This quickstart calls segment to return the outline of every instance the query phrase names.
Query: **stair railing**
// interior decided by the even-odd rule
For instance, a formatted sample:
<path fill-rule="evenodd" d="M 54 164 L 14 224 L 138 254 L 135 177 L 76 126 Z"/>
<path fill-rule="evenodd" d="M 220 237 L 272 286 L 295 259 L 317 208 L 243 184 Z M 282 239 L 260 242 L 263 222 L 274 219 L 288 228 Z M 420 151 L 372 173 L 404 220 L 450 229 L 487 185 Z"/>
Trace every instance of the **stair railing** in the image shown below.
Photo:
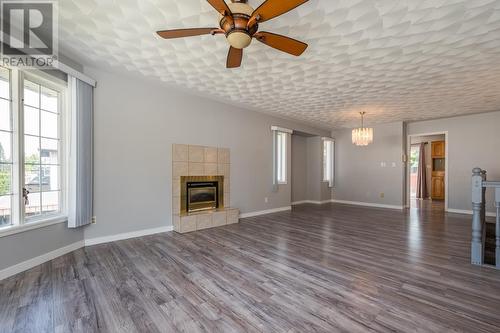
<path fill-rule="evenodd" d="M 500 181 L 487 181 L 487 176 L 486 171 L 479 168 L 474 168 L 472 171 L 472 208 L 473 210 L 472 225 L 471 258 L 471 263 L 475 265 L 483 265 L 484 259 L 485 224 L 486 222 L 486 202 L 485 197 L 487 188 L 493 188 L 495 192 L 496 222 L 495 234 L 496 246 L 495 253 L 496 267 L 500 269 Z"/>

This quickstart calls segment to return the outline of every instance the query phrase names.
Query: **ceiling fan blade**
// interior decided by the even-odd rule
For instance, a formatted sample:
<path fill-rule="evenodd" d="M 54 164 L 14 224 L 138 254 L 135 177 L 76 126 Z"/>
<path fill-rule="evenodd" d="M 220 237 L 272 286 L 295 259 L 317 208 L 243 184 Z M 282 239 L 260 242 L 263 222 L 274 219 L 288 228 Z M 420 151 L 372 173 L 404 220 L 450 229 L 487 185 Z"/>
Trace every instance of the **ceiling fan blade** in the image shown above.
<path fill-rule="evenodd" d="M 213 32 L 218 30 L 218 28 L 190 28 L 188 29 L 178 29 L 170 30 L 158 31 L 157 34 L 161 37 L 167 39 L 178 38 L 194 36 L 209 34 Z"/>
<path fill-rule="evenodd" d="M 308 1 L 309 0 L 268 0 L 263 3 L 254 11 L 252 15 L 251 20 L 258 18 L 258 22 L 262 22 L 266 21 L 283 14 L 299 6 Z"/>
<path fill-rule="evenodd" d="M 239 49 L 232 47 L 230 47 L 228 54 L 226 66 L 228 68 L 236 68 L 241 66 L 242 59 L 243 55 L 243 49 Z"/>
<path fill-rule="evenodd" d="M 307 48 L 308 46 L 307 44 L 288 37 L 268 32 L 257 32 L 254 36 L 257 40 L 269 46 L 279 50 L 296 56 L 300 56 Z"/>
<path fill-rule="evenodd" d="M 214 7 L 221 15 L 225 16 L 226 14 L 231 15 L 233 15 L 232 14 L 229 8 L 224 0 L 207 0 L 213 8 Z"/>

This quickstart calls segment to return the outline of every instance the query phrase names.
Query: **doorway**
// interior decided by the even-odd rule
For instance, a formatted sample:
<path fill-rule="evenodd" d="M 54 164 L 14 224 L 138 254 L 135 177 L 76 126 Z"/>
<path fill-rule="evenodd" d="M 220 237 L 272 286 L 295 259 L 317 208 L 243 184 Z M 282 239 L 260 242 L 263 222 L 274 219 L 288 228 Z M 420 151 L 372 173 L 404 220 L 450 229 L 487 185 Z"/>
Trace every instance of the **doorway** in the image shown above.
<path fill-rule="evenodd" d="M 447 166 L 447 137 L 446 133 L 433 133 L 429 134 L 410 135 L 408 138 L 408 154 L 409 160 L 407 189 L 408 207 L 415 209 L 441 211 L 447 210 L 447 177 L 448 179 Z"/>
<path fill-rule="evenodd" d="M 330 202 L 332 198 L 332 189 L 328 181 L 325 180 L 323 169 L 324 149 L 324 138 L 319 136 L 298 131 L 294 131 L 291 142 L 291 197 L 292 205 L 297 205 L 306 203 L 319 204 Z"/>

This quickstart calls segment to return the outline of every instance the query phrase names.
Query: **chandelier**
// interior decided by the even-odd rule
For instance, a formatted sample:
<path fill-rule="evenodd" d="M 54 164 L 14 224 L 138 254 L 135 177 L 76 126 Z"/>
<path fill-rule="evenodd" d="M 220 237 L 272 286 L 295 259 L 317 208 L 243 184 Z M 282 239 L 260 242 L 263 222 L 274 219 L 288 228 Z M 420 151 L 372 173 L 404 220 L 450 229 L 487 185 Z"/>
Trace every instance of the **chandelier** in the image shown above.
<path fill-rule="evenodd" d="M 361 118 L 361 127 L 352 130 L 352 143 L 356 145 L 357 146 L 367 146 L 372 143 L 373 143 L 373 128 L 365 128 L 364 125 L 364 118 L 365 112 L 360 112 Z"/>

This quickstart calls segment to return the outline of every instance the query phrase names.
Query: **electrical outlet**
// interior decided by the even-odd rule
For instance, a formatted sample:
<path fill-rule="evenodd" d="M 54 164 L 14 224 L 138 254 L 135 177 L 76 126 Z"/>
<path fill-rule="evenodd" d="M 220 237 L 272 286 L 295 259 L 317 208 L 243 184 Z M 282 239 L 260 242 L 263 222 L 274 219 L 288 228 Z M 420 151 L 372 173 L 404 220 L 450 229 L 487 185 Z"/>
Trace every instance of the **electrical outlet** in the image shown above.
<path fill-rule="evenodd" d="M 96 224 L 96 216 L 93 216 L 91 219 L 91 224 Z"/>
<path fill-rule="evenodd" d="M 384 198 L 385 197 L 385 193 L 383 192 L 380 193 L 380 198 Z"/>
<path fill-rule="evenodd" d="M 264 201 L 266 202 L 264 203 L 268 203 L 268 197 L 265 197 Z"/>

